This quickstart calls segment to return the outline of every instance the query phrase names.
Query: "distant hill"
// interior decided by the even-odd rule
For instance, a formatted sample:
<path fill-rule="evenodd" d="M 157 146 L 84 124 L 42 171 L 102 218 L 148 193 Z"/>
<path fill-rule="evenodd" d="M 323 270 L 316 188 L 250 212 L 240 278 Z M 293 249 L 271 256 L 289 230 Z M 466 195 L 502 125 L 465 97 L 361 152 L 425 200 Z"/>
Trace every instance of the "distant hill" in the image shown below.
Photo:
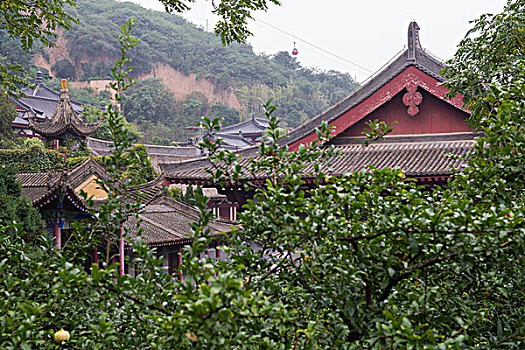
<path fill-rule="evenodd" d="M 325 72 L 304 68 L 286 52 L 280 52 L 272 56 L 256 55 L 250 45 L 238 44 L 224 47 L 218 38 L 178 16 L 144 9 L 138 5 L 110 0 L 82 0 L 71 10 L 80 20 L 74 31 L 61 34 L 57 48 L 47 49 L 36 47 L 33 53 L 33 63 L 37 66 L 44 68 L 54 77 L 66 77 L 78 81 L 86 81 L 111 77 L 109 69 L 120 53 L 116 37 L 120 24 L 130 18 L 135 18 L 137 26 L 132 33 L 140 39 L 141 44 L 131 52 L 132 63 L 135 67 L 134 74 L 142 83 L 128 94 L 123 105 L 127 118 L 139 125 L 146 141 L 164 143 L 174 140 L 182 140 L 189 136 L 184 127 L 194 125 L 203 114 L 223 117 L 231 123 L 262 114 L 261 105 L 271 97 L 280 106 L 277 112 L 287 127 L 296 126 L 323 108 L 341 98 L 355 87 L 355 83 L 349 75 L 333 71 Z M 19 52 L 13 54 L 11 46 L 1 38 L 0 56 L 15 57 L 26 64 L 28 59 L 22 60 Z"/>

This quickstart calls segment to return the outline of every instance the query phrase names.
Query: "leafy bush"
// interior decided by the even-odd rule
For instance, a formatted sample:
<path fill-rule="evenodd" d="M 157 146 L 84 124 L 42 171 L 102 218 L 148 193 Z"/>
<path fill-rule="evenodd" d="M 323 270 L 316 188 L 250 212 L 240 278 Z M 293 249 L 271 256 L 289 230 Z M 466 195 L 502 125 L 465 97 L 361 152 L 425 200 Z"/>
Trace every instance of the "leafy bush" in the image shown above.
<path fill-rule="evenodd" d="M 12 149 L 8 150 L 4 149 L 0 149 L 0 163 L 6 167 L 14 169 L 19 173 L 55 171 L 62 168 L 64 158 L 63 154 L 55 150 L 44 149 L 38 143 L 29 148 L 19 149 Z"/>

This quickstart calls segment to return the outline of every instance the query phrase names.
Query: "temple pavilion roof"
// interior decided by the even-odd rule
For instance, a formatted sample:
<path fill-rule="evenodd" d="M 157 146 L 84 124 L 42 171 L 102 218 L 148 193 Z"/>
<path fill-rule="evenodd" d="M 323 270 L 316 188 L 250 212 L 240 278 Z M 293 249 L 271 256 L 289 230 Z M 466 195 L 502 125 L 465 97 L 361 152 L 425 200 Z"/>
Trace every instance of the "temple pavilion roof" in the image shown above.
<path fill-rule="evenodd" d="M 218 134 L 234 135 L 249 136 L 254 135 L 258 137 L 262 135 L 269 126 L 269 120 L 261 118 L 256 118 L 255 116 L 250 119 L 246 121 L 236 124 L 229 126 L 223 127 Z"/>
<path fill-rule="evenodd" d="M 48 202 L 59 192 L 67 193 L 69 199 L 73 201 L 84 211 L 89 209 L 79 192 L 83 191 L 94 200 L 95 206 L 108 198 L 108 193 L 98 184 L 97 180 L 109 181 L 111 177 L 107 172 L 104 167 L 92 158 L 89 158 L 73 169 L 60 172 L 34 173 L 23 173 L 17 174 L 17 179 L 22 183 L 22 194 L 31 200 L 37 209 L 41 203 Z M 141 185 L 122 191 L 121 195 L 124 202 L 131 202 L 139 200 L 145 205 L 164 193 L 164 177 L 162 173 L 156 179 Z"/>
<path fill-rule="evenodd" d="M 84 138 L 97 131 L 101 125 L 101 121 L 94 123 L 87 123 L 79 117 L 70 100 L 66 80 L 62 80 L 61 85 L 62 87 L 59 100 L 52 116 L 50 119 L 40 120 L 33 120 L 29 119 L 29 125 L 32 130 L 45 138 L 52 139 L 79 138 Z"/>
<path fill-rule="evenodd" d="M 404 82 L 397 83 L 397 87 L 400 91 L 413 79 L 417 80 L 415 84 L 435 95 L 440 93 L 434 90 L 433 86 L 426 81 L 418 81 L 413 72 L 420 72 L 427 75 L 441 84 L 447 80 L 440 72 L 446 67 L 443 62 L 421 46 L 419 38 L 419 27 L 416 22 L 411 22 L 408 31 L 408 47 L 396 56 L 378 72 L 369 78 L 356 90 L 352 92 L 338 102 L 326 108 L 298 127 L 294 129 L 282 140 L 281 144 L 293 147 L 305 142 L 308 136 L 315 140 L 315 131 L 320 128 L 322 123 L 326 121 L 330 125 L 335 125 L 335 121 L 347 112 L 361 105 L 375 94 L 383 87 L 397 78 L 403 78 Z M 365 112 L 364 116 L 391 99 L 398 92 L 394 89 L 390 88 L 376 101 L 370 106 L 370 110 Z M 446 101 L 458 108 L 462 108 L 462 102 L 459 98 Z M 352 124 L 343 125 L 336 125 L 336 133 L 343 131 Z M 409 74 L 407 68 L 413 68 Z M 444 100 L 443 96 L 438 96 Z"/>

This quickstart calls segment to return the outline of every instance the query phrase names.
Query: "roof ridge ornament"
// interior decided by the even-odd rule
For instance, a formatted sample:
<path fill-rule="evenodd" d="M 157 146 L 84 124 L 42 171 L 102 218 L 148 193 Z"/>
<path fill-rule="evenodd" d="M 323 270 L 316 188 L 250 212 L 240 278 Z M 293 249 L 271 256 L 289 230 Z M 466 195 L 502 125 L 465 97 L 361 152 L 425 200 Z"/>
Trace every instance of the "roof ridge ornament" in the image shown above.
<path fill-rule="evenodd" d="M 36 74 L 35 86 L 36 85 L 38 85 L 43 83 L 42 73 L 39 69 Z"/>
<path fill-rule="evenodd" d="M 415 21 L 413 21 L 409 24 L 408 33 L 408 60 L 413 61 L 417 60 L 416 59 L 416 50 L 422 50 L 422 47 L 420 43 L 419 34 L 420 27 L 418 25 Z"/>

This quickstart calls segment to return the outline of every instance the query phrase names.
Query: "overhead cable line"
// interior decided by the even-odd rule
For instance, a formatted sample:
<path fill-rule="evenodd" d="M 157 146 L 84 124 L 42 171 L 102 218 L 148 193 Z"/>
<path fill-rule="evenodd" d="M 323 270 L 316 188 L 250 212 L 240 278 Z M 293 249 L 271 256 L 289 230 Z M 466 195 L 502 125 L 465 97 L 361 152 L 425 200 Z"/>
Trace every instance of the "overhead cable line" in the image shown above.
<path fill-rule="evenodd" d="M 296 36 L 281 29 L 275 26 L 260 19 L 256 18 L 254 18 L 256 21 L 275 29 L 289 36 L 294 38 L 299 41 L 303 42 L 317 49 L 337 58 L 350 64 L 356 67 L 369 73 L 373 73 L 373 71 L 368 69 L 345 58 L 333 53 L 326 50 L 316 45 Z"/>

